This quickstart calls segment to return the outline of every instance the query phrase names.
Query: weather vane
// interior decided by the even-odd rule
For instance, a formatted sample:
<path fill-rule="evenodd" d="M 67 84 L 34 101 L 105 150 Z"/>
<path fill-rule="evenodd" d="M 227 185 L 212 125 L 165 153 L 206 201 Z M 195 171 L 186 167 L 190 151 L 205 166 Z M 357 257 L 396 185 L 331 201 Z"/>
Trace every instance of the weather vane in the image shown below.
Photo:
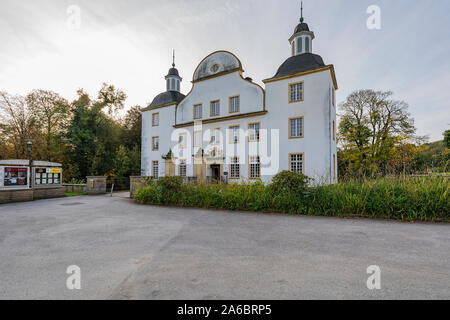
<path fill-rule="evenodd" d="M 304 20 L 303 17 L 303 4 L 302 6 L 303 2 L 301 0 L 301 16 L 300 21 L 302 24 Z"/>
<path fill-rule="evenodd" d="M 173 61 L 172 66 L 175 67 L 175 50 L 173 50 Z"/>

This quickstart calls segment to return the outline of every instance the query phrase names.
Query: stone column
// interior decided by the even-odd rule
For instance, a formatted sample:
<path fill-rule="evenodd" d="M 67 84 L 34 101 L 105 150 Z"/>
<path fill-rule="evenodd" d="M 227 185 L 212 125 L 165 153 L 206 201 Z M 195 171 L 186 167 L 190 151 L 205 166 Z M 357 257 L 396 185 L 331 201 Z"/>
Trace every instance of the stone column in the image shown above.
<path fill-rule="evenodd" d="M 107 177 L 103 176 L 87 176 L 87 181 L 86 190 L 87 194 L 102 194 L 106 193 L 106 181 Z"/>
<path fill-rule="evenodd" d="M 141 176 L 130 176 L 130 196 L 132 199 L 137 189 L 151 182 L 151 177 Z"/>

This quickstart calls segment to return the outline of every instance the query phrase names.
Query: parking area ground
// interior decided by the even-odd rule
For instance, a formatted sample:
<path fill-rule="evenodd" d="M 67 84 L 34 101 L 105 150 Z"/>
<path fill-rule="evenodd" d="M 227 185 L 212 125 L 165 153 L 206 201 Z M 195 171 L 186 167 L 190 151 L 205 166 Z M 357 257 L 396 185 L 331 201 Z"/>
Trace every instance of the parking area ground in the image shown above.
<path fill-rule="evenodd" d="M 112 196 L 82 196 L 0 205 L 0 299 L 367 299 L 450 299 L 450 224 L 410 223 L 361 219 L 347 219 L 191 209 L 156 207 L 136 204 L 122 193 Z M 75 264 L 81 268 L 81 290 L 69 290 L 66 286 L 66 268 Z M 369 290 L 365 284 L 369 276 L 366 272 L 369 265 L 378 265 L 381 271 L 381 290 Z"/>

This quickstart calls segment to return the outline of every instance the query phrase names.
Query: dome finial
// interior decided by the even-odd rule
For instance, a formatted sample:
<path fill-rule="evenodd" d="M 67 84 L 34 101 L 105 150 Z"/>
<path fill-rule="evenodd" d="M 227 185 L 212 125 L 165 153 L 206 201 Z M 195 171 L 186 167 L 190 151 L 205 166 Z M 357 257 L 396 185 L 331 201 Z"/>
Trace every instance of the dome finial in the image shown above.
<path fill-rule="evenodd" d="M 175 67 L 175 50 L 173 50 L 173 60 L 172 67 Z"/>
<path fill-rule="evenodd" d="M 304 20 L 303 15 L 303 5 L 302 7 L 303 2 L 301 0 L 301 16 L 300 21 L 302 24 Z"/>

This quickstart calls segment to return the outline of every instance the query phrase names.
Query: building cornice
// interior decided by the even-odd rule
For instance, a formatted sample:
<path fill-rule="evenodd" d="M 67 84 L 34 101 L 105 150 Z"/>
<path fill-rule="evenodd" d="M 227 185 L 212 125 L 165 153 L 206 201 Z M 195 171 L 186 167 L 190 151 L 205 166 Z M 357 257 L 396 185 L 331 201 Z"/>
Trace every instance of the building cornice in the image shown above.
<path fill-rule="evenodd" d="M 207 80 L 218 77 L 226 75 L 232 73 L 240 71 L 240 72 L 244 72 L 244 70 L 240 67 L 238 68 L 236 68 L 229 70 L 217 73 L 218 74 L 215 74 L 201 78 L 197 80 L 193 80 L 190 82 L 195 83 Z"/>
<path fill-rule="evenodd" d="M 288 79 L 307 75 L 319 72 L 330 70 L 331 75 L 335 89 L 336 90 L 338 90 L 338 87 L 333 64 L 327 66 L 323 67 L 312 70 L 296 73 L 297 74 L 288 75 L 276 78 L 271 78 L 263 80 L 261 81 L 265 84 L 269 83 Z"/>
<path fill-rule="evenodd" d="M 221 122 L 239 119 L 251 117 L 260 116 L 267 114 L 267 113 L 266 109 L 262 111 L 253 112 L 242 114 L 240 114 L 222 117 L 218 118 L 214 118 L 189 122 L 176 125 L 172 126 L 175 128 L 180 128 L 194 126 L 194 124 L 199 123 L 205 124 Z"/>
<path fill-rule="evenodd" d="M 179 104 L 176 102 L 172 102 L 158 106 L 142 108 L 139 110 L 142 112 L 158 109 L 169 106 L 175 105 Z"/>

